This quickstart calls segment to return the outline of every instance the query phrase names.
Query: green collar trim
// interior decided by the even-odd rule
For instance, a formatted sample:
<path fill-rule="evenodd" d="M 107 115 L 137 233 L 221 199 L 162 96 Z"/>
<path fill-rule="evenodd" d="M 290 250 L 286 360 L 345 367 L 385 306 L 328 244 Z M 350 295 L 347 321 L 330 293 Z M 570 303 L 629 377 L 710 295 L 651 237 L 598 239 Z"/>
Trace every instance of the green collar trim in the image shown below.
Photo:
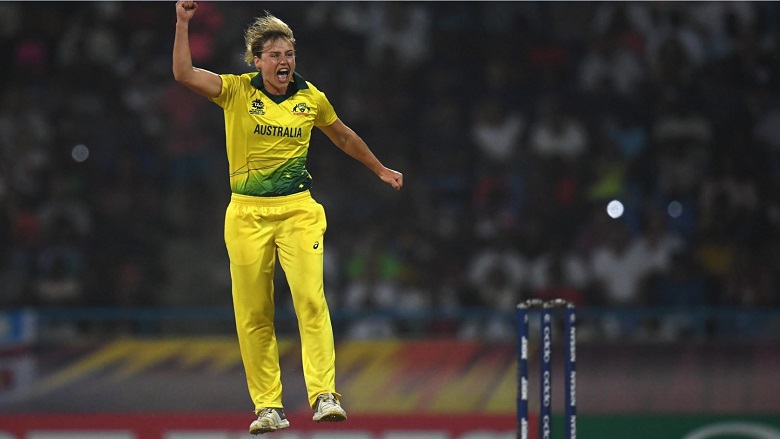
<path fill-rule="evenodd" d="M 264 87 L 262 76 L 259 72 L 250 80 L 251 85 L 261 91 L 270 99 L 275 103 L 279 104 L 295 94 L 297 91 L 309 88 L 304 78 L 296 72 L 293 72 L 292 80 L 288 86 L 287 91 L 284 95 L 275 95 L 268 92 Z"/>

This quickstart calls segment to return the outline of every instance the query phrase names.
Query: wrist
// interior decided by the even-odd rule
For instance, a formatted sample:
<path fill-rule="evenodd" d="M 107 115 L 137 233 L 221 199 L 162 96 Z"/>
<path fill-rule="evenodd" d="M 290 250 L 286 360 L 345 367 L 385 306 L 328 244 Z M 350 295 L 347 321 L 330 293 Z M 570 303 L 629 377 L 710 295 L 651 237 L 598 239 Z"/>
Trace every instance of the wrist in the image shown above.
<path fill-rule="evenodd" d="M 189 22 L 188 20 L 186 21 L 179 19 L 178 21 L 177 19 L 176 25 L 177 29 L 186 30 L 188 30 Z"/>

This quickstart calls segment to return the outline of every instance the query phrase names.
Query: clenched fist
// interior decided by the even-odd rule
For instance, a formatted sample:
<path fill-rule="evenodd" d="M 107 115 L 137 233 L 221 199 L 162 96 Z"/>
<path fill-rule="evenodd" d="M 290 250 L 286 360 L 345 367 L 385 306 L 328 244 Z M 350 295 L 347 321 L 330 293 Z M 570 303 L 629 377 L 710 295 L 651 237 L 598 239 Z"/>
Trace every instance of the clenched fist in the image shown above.
<path fill-rule="evenodd" d="M 197 8 L 197 4 L 195 1 L 181 0 L 176 3 L 177 20 L 187 22 L 192 18 Z"/>

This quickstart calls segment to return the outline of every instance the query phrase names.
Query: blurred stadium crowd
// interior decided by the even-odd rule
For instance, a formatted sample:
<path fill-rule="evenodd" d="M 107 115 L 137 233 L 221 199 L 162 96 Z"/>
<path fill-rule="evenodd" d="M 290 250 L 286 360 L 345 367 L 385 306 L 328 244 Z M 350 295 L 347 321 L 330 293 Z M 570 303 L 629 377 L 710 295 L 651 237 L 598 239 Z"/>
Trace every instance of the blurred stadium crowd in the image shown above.
<path fill-rule="evenodd" d="M 780 216 L 780 3 L 762 2 L 201 2 L 190 30 L 194 64 L 223 74 L 251 71 L 242 60 L 242 30 L 264 8 L 288 22 L 297 34 L 298 72 L 326 92 L 341 118 L 361 135 L 386 165 L 405 173 L 405 189 L 395 194 L 316 132 L 309 157 L 314 195 L 328 211 L 326 292 L 332 310 L 421 312 L 454 309 L 512 310 L 521 298 L 566 297 L 585 307 L 692 309 L 702 306 L 747 309 L 780 307 L 780 244 L 777 233 Z M 230 306 L 230 284 L 221 223 L 229 196 L 221 109 L 173 82 L 170 63 L 175 15 L 172 2 L 0 2 L 0 306 Z M 450 324 L 414 325 L 374 316 L 350 319 L 337 328 L 355 338 L 420 334 L 499 339 L 512 337 L 512 323 L 493 314 L 477 314 Z M 682 337 L 686 330 L 670 321 L 653 329 Z M 625 208 L 617 219 L 607 215 L 606 204 L 617 198 Z M 283 285 L 278 283 L 279 307 L 291 306 Z"/>

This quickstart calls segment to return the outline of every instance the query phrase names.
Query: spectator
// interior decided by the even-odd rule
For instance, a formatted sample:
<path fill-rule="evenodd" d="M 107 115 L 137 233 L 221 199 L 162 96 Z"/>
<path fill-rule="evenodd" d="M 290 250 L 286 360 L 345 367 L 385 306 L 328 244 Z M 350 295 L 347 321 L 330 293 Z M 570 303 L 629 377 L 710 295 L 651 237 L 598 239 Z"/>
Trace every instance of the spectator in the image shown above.
<path fill-rule="evenodd" d="M 484 306 L 498 310 L 513 308 L 520 299 L 529 284 L 529 265 L 527 259 L 508 242 L 497 237 L 494 241 L 480 249 L 471 260 L 467 268 L 468 282 L 476 295 L 476 299 Z"/>
<path fill-rule="evenodd" d="M 470 129 L 471 139 L 478 152 L 474 166 L 477 175 L 475 201 L 478 212 L 483 213 L 482 220 L 489 222 L 491 218 L 506 216 L 510 221 L 515 222 L 523 209 L 525 184 L 520 167 L 520 152 L 525 126 L 524 118 L 518 111 L 507 107 L 499 96 L 488 96 L 478 103 L 472 114 Z M 486 236 L 493 232 L 487 232 Z"/>
<path fill-rule="evenodd" d="M 537 119 L 531 125 L 529 129 L 529 150 L 541 159 L 561 158 L 567 161 L 574 161 L 581 157 L 587 152 L 589 140 L 587 130 L 577 117 L 565 113 L 558 102 L 551 96 L 541 101 L 537 110 Z"/>
<path fill-rule="evenodd" d="M 637 53 L 627 48 L 621 47 L 616 40 L 606 37 L 597 37 L 590 44 L 580 66 L 579 81 L 583 90 L 589 93 L 594 93 L 604 89 L 613 90 L 625 97 L 634 95 L 640 84 L 644 80 L 645 70 Z"/>
<path fill-rule="evenodd" d="M 430 17 L 426 7 L 422 5 L 403 5 L 395 3 L 387 3 L 377 2 L 370 5 L 368 14 L 369 24 L 365 29 L 367 40 L 367 58 L 374 64 L 383 63 L 382 57 L 388 57 L 395 62 L 390 63 L 402 69 L 413 70 L 430 55 Z"/>
<path fill-rule="evenodd" d="M 596 303 L 622 307 L 636 307 L 643 304 L 645 296 L 643 281 L 651 265 L 649 261 L 642 259 L 640 252 L 632 251 L 632 238 L 626 226 L 616 220 L 605 243 L 593 250 L 590 269 L 592 273 L 598 289 Z"/>
<path fill-rule="evenodd" d="M 689 68 L 694 69 L 699 67 L 705 62 L 705 45 L 699 31 L 691 21 L 692 10 L 685 8 L 680 8 L 675 5 L 671 5 L 664 10 L 660 7 L 656 8 L 652 31 L 648 34 L 646 52 L 650 65 L 660 72 L 664 72 L 673 75 L 668 77 L 662 73 L 659 79 L 690 79 L 689 72 L 681 70 L 679 68 Z"/>
<path fill-rule="evenodd" d="M 480 154 L 480 163 L 484 168 L 483 172 L 489 173 L 497 169 L 513 169 L 517 162 L 525 127 L 525 120 L 519 112 L 506 106 L 498 96 L 488 96 L 481 100 L 475 107 L 473 112 L 470 132 L 472 140 Z"/>

